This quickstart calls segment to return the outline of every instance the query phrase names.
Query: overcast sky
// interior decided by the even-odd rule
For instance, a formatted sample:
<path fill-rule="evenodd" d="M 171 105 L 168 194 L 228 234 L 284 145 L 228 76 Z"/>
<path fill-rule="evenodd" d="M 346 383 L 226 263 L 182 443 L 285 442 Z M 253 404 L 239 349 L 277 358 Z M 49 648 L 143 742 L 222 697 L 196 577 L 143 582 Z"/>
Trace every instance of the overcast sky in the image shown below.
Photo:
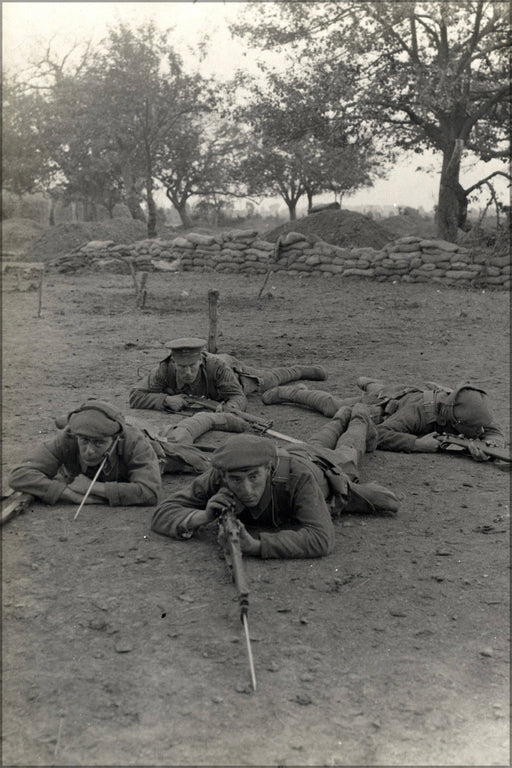
<path fill-rule="evenodd" d="M 209 72 L 223 78 L 239 67 L 249 67 L 252 71 L 257 53 L 231 38 L 228 27 L 242 8 L 251 3 L 239 2 L 153 2 L 7 2 L 3 1 L 2 7 L 3 63 L 6 69 L 23 70 L 43 52 L 51 39 L 54 51 L 67 51 L 72 43 L 88 40 L 98 42 L 105 36 L 108 26 L 121 21 L 134 26 L 152 18 L 160 29 L 174 27 L 172 38 L 187 62 L 193 63 L 195 46 L 206 32 L 214 42 L 209 56 L 201 67 L 202 72 Z M 440 161 L 430 153 L 403 162 L 390 173 L 386 181 L 379 181 L 372 189 L 364 190 L 344 199 L 344 207 L 367 205 L 388 205 L 422 207 L 427 211 L 431 210 L 437 199 Z M 477 168 L 470 168 L 467 162 L 461 180 L 464 187 L 490 173 L 490 165 L 478 164 Z M 415 170 L 420 166 L 425 169 L 432 168 L 434 173 L 429 174 Z"/>

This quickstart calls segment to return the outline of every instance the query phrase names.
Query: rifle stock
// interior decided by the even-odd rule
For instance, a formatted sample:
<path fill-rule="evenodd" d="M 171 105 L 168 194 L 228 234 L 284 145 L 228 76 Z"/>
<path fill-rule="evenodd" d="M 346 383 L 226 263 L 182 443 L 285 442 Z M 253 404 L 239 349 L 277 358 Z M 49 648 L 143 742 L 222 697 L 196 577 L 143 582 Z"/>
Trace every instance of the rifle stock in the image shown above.
<path fill-rule="evenodd" d="M 15 491 L 2 500 L 2 507 L 1 512 L 0 525 L 3 525 L 15 517 L 25 512 L 31 505 L 34 500 L 34 496 L 24 492 L 19 491 Z"/>
<path fill-rule="evenodd" d="M 189 395 L 181 395 L 186 400 L 187 406 L 191 408 L 191 409 L 216 411 L 220 404 L 219 402 L 206 398 Z M 245 412 L 240 410 L 230 410 L 229 413 L 231 413 L 251 424 L 256 429 L 262 431 L 266 431 L 272 427 L 273 421 L 264 419 L 260 417 Z"/>
<path fill-rule="evenodd" d="M 489 445 L 484 440 L 470 440 L 469 438 L 461 437 L 444 433 L 436 436 L 440 443 L 441 450 L 443 450 L 443 446 L 456 445 L 469 450 L 469 442 L 480 448 L 485 454 L 493 458 L 508 462 L 512 462 L 512 457 L 507 449 Z"/>

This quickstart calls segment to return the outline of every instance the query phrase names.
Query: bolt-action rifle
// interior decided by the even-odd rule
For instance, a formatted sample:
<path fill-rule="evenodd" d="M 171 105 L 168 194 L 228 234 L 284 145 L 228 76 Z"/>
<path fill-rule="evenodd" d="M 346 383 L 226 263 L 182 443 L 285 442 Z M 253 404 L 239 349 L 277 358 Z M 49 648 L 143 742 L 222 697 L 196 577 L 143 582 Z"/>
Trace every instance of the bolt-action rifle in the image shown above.
<path fill-rule="evenodd" d="M 243 566 L 243 557 L 240 544 L 239 527 L 234 504 L 225 508 L 218 519 L 220 538 L 223 548 L 224 556 L 230 570 L 238 595 L 240 610 L 240 617 L 243 625 L 249 661 L 253 690 L 256 690 L 256 681 L 248 625 L 248 613 L 249 601 L 248 596 L 249 592 Z"/>
<path fill-rule="evenodd" d="M 512 462 L 512 457 L 507 449 L 494 446 L 483 440 L 470 440 L 469 438 L 443 433 L 435 436 L 440 443 L 440 450 L 447 450 L 450 445 L 460 446 L 468 451 L 470 443 L 478 447 L 487 455 L 493 458 L 508 462 Z"/>
<path fill-rule="evenodd" d="M 293 443 L 302 444 L 302 441 L 271 429 L 274 421 L 268 420 L 240 410 L 228 411 L 249 423 L 254 430 L 261 434 L 266 434 Z M 188 407 L 193 410 L 205 410 L 216 411 L 220 403 L 207 398 L 179 394 L 185 399 Z"/>

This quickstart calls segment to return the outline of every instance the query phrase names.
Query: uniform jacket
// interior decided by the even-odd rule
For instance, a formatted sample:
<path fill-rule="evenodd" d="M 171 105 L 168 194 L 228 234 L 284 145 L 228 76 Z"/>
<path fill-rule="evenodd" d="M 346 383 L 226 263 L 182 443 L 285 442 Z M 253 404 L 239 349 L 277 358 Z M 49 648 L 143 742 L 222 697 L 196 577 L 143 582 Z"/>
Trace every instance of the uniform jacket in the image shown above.
<path fill-rule="evenodd" d="M 126 505 L 153 505 L 157 503 L 159 491 L 161 487 L 161 477 L 158 458 L 150 442 L 137 427 L 124 426 L 118 444 L 98 478 L 98 482 L 104 482 L 108 502 L 111 506 Z M 54 437 L 41 445 L 34 453 L 11 472 L 8 484 L 14 489 L 29 493 L 49 504 L 56 504 L 67 484 L 80 474 L 84 474 L 85 466 L 81 464 L 77 439 L 65 429 Z"/>
<path fill-rule="evenodd" d="M 415 439 L 432 432 L 459 434 L 460 430 L 453 420 L 452 402 L 454 393 L 447 391 L 420 390 L 410 387 L 405 389 L 405 394 L 400 395 L 399 390 L 394 391 L 392 397 L 385 397 L 385 389 L 382 390 L 381 404 L 385 404 L 385 413 L 392 413 L 378 425 L 378 448 L 384 450 L 410 452 L 414 450 Z M 505 442 L 504 433 L 495 422 L 486 427 L 481 439 L 491 441 L 502 447 Z"/>
<path fill-rule="evenodd" d="M 329 554 L 334 544 L 334 529 L 326 498 L 329 493 L 328 484 L 319 468 L 301 457 L 290 455 L 286 460 L 288 464 L 285 478 L 280 479 L 279 463 L 271 477 L 258 507 L 253 509 L 243 508 L 238 517 L 248 527 L 255 526 L 265 529 L 260 531 L 261 558 L 295 558 L 318 557 Z M 192 516 L 194 510 L 205 509 L 208 501 L 223 486 L 220 470 L 213 468 L 194 480 L 189 487 L 173 494 L 158 507 L 153 516 L 152 530 L 176 538 L 189 538 L 193 535 L 187 528 L 187 519 Z"/>
<path fill-rule="evenodd" d="M 232 369 L 215 355 L 208 353 L 203 353 L 199 373 L 195 381 L 178 389 L 176 378 L 176 367 L 171 355 L 161 361 L 158 366 L 131 389 L 129 396 L 129 403 L 132 408 L 144 408 L 160 410 L 166 410 L 164 402 L 167 395 L 173 395 L 183 393 L 215 400 L 228 402 L 238 410 L 245 410 L 247 401 L 240 384 Z"/>

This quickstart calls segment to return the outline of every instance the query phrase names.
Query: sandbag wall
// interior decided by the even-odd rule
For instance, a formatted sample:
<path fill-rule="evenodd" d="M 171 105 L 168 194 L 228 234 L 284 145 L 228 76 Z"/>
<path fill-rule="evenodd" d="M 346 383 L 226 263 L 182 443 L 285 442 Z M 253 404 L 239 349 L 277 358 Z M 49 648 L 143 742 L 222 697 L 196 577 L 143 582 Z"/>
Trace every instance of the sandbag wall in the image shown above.
<path fill-rule="evenodd" d="M 367 247 L 339 247 L 328 244 L 315 235 L 290 232 L 282 237 L 278 253 L 275 252 L 275 244 L 260 239 L 257 232 L 248 230 L 233 230 L 213 235 L 190 233 L 170 240 L 156 239 L 144 240 L 128 245 L 116 245 L 112 242 L 98 242 L 88 243 L 75 253 L 54 260 L 53 266 L 60 272 L 75 272 L 84 268 L 126 273 L 130 271 L 130 259 L 137 270 L 172 270 L 210 272 L 236 272 L 250 274 L 264 274 L 271 263 L 274 271 L 303 276 L 333 276 L 366 278 L 378 281 L 407 282 L 437 282 L 447 285 L 461 285 L 510 289 L 510 259 L 508 255 L 479 254 L 458 245 L 444 241 L 408 236 L 397 239 L 379 250 Z"/>

